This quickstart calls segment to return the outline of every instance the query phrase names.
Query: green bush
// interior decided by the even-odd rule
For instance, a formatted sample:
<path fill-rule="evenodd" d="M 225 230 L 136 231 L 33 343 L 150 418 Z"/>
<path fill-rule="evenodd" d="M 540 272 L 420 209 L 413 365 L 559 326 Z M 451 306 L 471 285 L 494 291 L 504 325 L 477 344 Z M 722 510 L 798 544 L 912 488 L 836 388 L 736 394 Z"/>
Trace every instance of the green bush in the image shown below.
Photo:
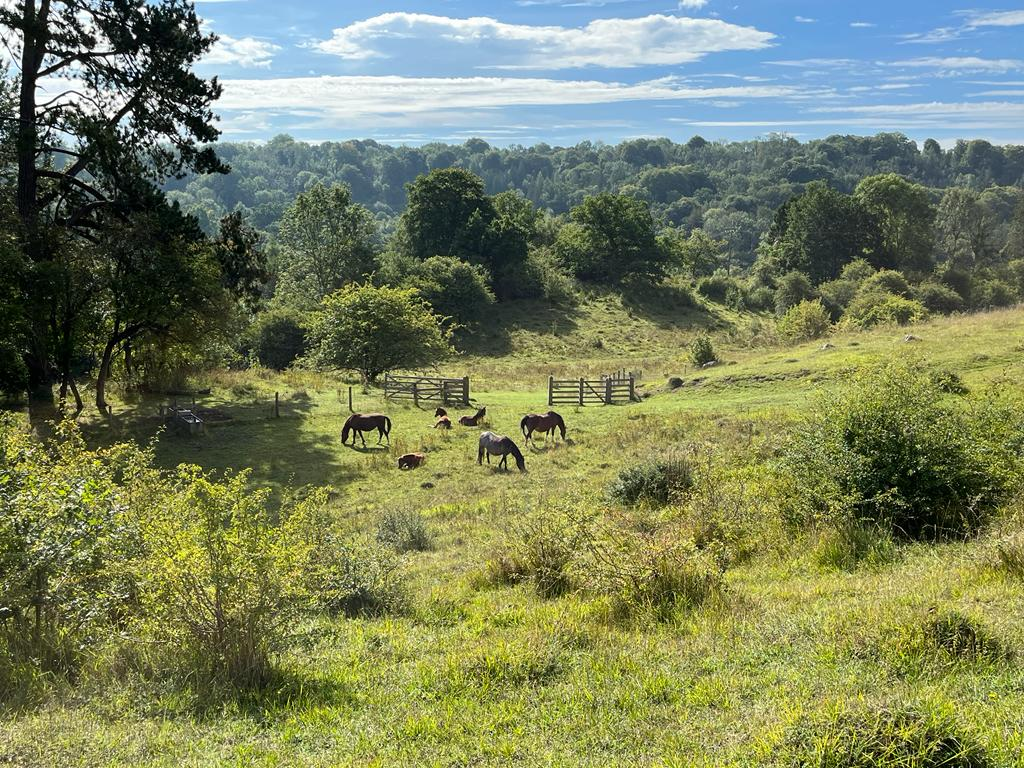
<path fill-rule="evenodd" d="M 996 394 L 983 401 L 948 400 L 926 373 L 906 364 L 893 364 L 862 373 L 852 384 L 822 396 L 811 413 L 796 428 L 784 451 L 781 476 L 790 483 L 792 511 L 796 520 L 824 520 L 834 525 L 873 524 L 898 536 L 915 539 L 975 533 L 1005 497 L 1019 485 L 1024 427 L 1019 403 Z"/>
<path fill-rule="evenodd" d="M 804 273 L 794 270 L 784 275 L 778 279 L 775 290 L 775 310 L 777 315 L 782 316 L 787 310 L 803 301 L 812 299 L 816 296 L 814 289 L 809 279 Z"/>
<path fill-rule="evenodd" d="M 851 261 L 842 268 L 840 275 L 840 279 L 844 281 L 849 281 L 858 285 L 875 274 L 875 268 L 865 259 L 859 258 Z"/>
<path fill-rule="evenodd" d="M 964 310 L 965 304 L 961 296 L 955 291 L 942 283 L 929 281 L 920 284 L 914 291 L 914 298 L 921 302 L 928 311 L 941 314 L 950 314 Z"/>
<path fill-rule="evenodd" d="M 947 713 L 906 706 L 890 708 L 871 708 L 861 705 L 854 708 L 841 707 L 831 711 L 804 717 L 786 731 L 781 740 L 771 751 L 771 765 L 798 768 L 884 768 L 899 766 L 903 768 L 994 768 L 995 762 L 977 740 L 960 726 L 953 716 Z"/>
<path fill-rule="evenodd" d="M 717 357 L 710 338 L 706 333 L 702 333 L 693 339 L 689 346 L 690 359 L 696 366 L 700 367 L 708 363 L 716 361 Z"/>
<path fill-rule="evenodd" d="M 854 299 L 858 290 L 858 283 L 851 280 L 840 279 L 823 283 L 818 286 L 818 293 L 822 303 L 828 311 L 832 320 L 838 320 L 847 307 Z"/>
<path fill-rule="evenodd" d="M 503 551 L 489 561 L 487 569 L 493 582 L 514 583 L 527 580 L 531 581 L 537 594 L 546 598 L 559 596 L 571 590 L 574 586 L 571 569 L 579 547 L 582 530 L 578 524 L 562 515 L 530 515 L 512 525 Z"/>
<path fill-rule="evenodd" d="M 956 372 L 947 370 L 935 370 L 929 374 L 932 381 L 940 391 L 950 394 L 963 395 L 968 394 L 969 390 L 963 382 L 961 377 Z"/>
<path fill-rule="evenodd" d="M 730 294 L 739 288 L 738 282 L 723 271 L 718 271 L 712 275 L 698 279 L 696 286 L 697 292 L 702 296 L 710 301 L 721 304 L 725 304 Z"/>
<path fill-rule="evenodd" d="M 623 469 L 608 487 L 608 494 L 610 498 L 622 504 L 631 505 L 642 503 L 664 505 L 691 489 L 694 483 L 694 473 L 691 464 L 682 457 L 655 458 Z"/>
<path fill-rule="evenodd" d="M 434 256 L 416 264 L 412 272 L 405 280 L 405 285 L 415 288 L 439 316 L 452 318 L 461 324 L 472 324 L 486 316 L 495 299 L 494 295 L 488 283 L 488 276 L 484 268 L 450 256 Z"/>
<path fill-rule="evenodd" d="M 906 298 L 910 296 L 911 288 L 906 278 L 901 272 L 894 270 L 880 270 L 866 278 L 860 285 L 860 290 L 864 292 L 880 292 L 892 294 Z"/>
<path fill-rule="evenodd" d="M 778 323 L 778 332 L 784 338 L 790 341 L 805 341 L 819 338 L 827 334 L 831 328 L 831 321 L 829 313 L 820 300 L 809 301 L 805 300 L 787 310 Z"/>
<path fill-rule="evenodd" d="M 971 287 L 971 306 L 976 309 L 986 309 L 1006 307 L 1014 305 L 1019 298 L 1014 287 L 998 279 L 993 278 L 974 281 Z"/>
<path fill-rule="evenodd" d="M 868 328 L 880 325 L 906 325 L 924 320 L 927 316 L 927 309 L 918 301 L 887 293 L 871 291 L 859 293 L 847 308 L 842 319 L 845 324 L 859 328 Z"/>
<path fill-rule="evenodd" d="M 277 308 L 264 313 L 258 317 L 249 334 L 249 346 L 252 356 L 263 366 L 276 370 L 284 370 L 306 352 L 306 332 L 302 314 L 294 310 L 283 308 Z"/>
<path fill-rule="evenodd" d="M 433 538 L 426 524 L 426 520 L 421 513 L 410 510 L 390 511 L 384 514 L 378 524 L 376 539 L 380 543 L 391 547 L 400 553 L 411 551 L 425 551 L 433 548 Z"/>

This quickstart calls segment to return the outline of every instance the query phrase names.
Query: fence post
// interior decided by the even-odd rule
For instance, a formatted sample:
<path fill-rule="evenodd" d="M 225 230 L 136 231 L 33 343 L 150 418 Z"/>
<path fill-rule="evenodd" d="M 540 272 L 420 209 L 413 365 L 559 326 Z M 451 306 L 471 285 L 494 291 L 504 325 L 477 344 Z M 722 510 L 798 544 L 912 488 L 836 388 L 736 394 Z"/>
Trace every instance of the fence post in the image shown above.
<path fill-rule="evenodd" d="M 353 395 L 352 390 L 353 390 L 352 386 L 348 386 L 348 405 L 350 412 L 354 413 L 353 404 Z"/>
<path fill-rule="evenodd" d="M 468 375 L 463 377 L 463 404 L 468 406 L 470 402 L 470 378 Z"/>
<path fill-rule="evenodd" d="M 275 418 L 279 418 L 279 392 L 275 392 L 274 410 L 274 414 Z"/>
<path fill-rule="evenodd" d="M 629 379 L 629 398 L 632 403 L 635 399 L 635 379 L 632 374 Z"/>
<path fill-rule="evenodd" d="M 414 406 L 417 407 L 419 406 L 419 401 L 418 382 L 414 381 L 412 384 L 412 391 L 414 403 Z"/>
<path fill-rule="evenodd" d="M 384 389 L 384 396 L 386 400 L 389 398 L 390 389 L 389 388 L 389 373 L 385 372 Z"/>
<path fill-rule="evenodd" d="M 612 405 L 612 379 L 605 379 L 605 405 Z"/>
<path fill-rule="evenodd" d="M 552 375 L 549 375 L 548 388 L 548 405 L 551 406 L 553 405 L 553 382 L 554 380 Z"/>
<path fill-rule="evenodd" d="M 584 404 L 584 392 L 585 380 L 581 377 L 579 381 L 579 405 L 582 407 Z"/>

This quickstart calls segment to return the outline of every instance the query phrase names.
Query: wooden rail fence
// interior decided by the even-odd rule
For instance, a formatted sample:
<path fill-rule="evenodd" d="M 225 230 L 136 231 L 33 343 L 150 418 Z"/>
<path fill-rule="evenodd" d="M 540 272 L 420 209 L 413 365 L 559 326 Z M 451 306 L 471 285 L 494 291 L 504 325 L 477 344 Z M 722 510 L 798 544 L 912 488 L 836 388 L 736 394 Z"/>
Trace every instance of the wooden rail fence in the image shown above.
<path fill-rule="evenodd" d="M 435 402 L 446 405 L 453 404 L 470 405 L 470 377 L 454 378 L 419 376 L 396 376 L 386 373 L 384 383 L 384 393 L 386 399 L 411 400 L 418 406 L 420 402 Z"/>
<path fill-rule="evenodd" d="M 559 380 L 549 377 L 548 388 L 548 405 L 571 404 L 582 406 L 589 404 L 599 404 L 608 405 L 626 403 L 636 400 L 635 377 L 632 373 L 627 377 L 619 377 L 615 375 L 607 375 L 598 380 L 589 380 L 582 378 L 575 380 Z"/>

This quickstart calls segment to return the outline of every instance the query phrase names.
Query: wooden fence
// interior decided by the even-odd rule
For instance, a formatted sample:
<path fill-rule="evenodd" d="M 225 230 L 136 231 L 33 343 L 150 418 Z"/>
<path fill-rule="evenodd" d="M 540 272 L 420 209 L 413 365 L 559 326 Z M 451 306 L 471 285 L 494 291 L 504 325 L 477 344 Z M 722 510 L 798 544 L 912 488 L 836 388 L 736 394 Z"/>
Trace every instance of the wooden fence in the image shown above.
<path fill-rule="evenodd" d="M 582 406 L 589 404 L 598 404 L 609 405 L 633 402 L 636 398 L 635 387 L 635 377 L 631 374 L 626 378 L 620 378 L 614 375 L 604 376 L 598 380 L 589 380 L 582 378 L 575 380 L 559 380 L 549 377 L 548 388 L 548 405 L 571 404 Z"/>
<path fill-rule="evenodd" d="M 451 378 L 420 376 L 396 376 L 386 373 L 384 383 L 384 394 L 387 399 L 410 400 L 417 406 L 422 402 L 434 402 L 446 405 L 453 404 L 470 405 L 470 377 Z"/>

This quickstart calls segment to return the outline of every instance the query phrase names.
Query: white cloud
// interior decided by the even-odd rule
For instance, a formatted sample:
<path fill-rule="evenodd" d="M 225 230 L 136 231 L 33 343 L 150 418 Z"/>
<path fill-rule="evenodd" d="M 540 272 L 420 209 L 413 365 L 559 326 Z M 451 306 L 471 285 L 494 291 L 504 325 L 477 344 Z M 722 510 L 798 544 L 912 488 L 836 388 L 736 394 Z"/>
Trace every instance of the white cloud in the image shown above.
<path fill-rule="evenodd" d="M 941 27 L 925 33 L 913 33 L 902 36 L 901 44 L 937 44 L 957 40 L 962 36 L 963 30 L 959 28 L 949 27 Z"/>
<path fill-rule="evenodd" d="M 1024 10 L 1013 10 L 1009 11 L 985 12 L 970 11 L 963 13 L 969 17 L 967 27 L 972 28 L 987 26 L 998 26 L 1003 27 L 1024 25 Z"/>
<path fill-rule="evenodd" d="M 1024 60 L 1014 59 L 985 59 L 977 57 L 921 57 L 913 59 L 889 62 L 885 65 L 896 67 L 925 68 L 938 70 L 946 74 L 953 74 L 967 72 L 1008 72 L 1024 69 Z"/>
<path fill-rule="evenodd" d="M 708 0 L 679 0 L 678 4 L 679 8 L 692 9 L 700 9 L 708 4 Z"/>
<path fill-rule="evenodd" d="M 456 18 L 394 11 L 333 30 L 332 38 L 315 44 L 317 50 L 351 60 L 415 58 L 419 62 L 449 60 L 454 56 L 475 56 L 479 62 L 478 68 L 513 69 L 561 69 L 591 66 L 626 67 L 681 64 L 701 60 L 706 54 L 723 51 L 762 49 L 770 45 L 775 35 L 750 27 L 743 27 L 716 19 L 698 19 L 657 14 L 634 19 L 597 19 L 582 27 L 536 26 L 504 23 L 488 17 Z"/>
<path fill-rule="evenodd" d="M 856 22 L 851 22 L 849 27 L 856 28 L 872 28 L 878 25 L 874 24 L 876 23 L 858 21 Z"/>
<path fill-rule="evenodd" d="M 231 65 L 236 65 L 246 68 L 266 68 L 270 66 L 274 55 L 282 47 L 267 41 L 252 37 L 235 38 L 228 35 L 221 34 L 212 49 L 202 60 L 204 64 Z"/>
<path fill-rule="evenodd" d="M 224 91 L 217 108 L 232 114 L 228 120 L 243 119 L 253 122 L 257 114 L 307 118 L 317 127 L 325 120 L 360 129 L 401 126 L 414 127 L 427 123 L 442 124 L 453 121 L 461 127 L 474 117 L 482 123 L 493 119 L 494 111 L 503 107 L 536 106 L 591 105 L 643 101 L 671 101 L 820 98 L 830 94 L 831 90 L 772 85 L 751 85 L 698 88 L 672 77 L 630 84 L 582 80 L 487 77 L 459 78 L 418 78 L 394 76 L 320 76 L 314 77 L 222 80 Z"/>
<path fill-rule="evenodd" d="M 799 23 L 816 23 L 817 19 L 805 17 L 798 15 L 794 17 L 795 21 Z"/>

